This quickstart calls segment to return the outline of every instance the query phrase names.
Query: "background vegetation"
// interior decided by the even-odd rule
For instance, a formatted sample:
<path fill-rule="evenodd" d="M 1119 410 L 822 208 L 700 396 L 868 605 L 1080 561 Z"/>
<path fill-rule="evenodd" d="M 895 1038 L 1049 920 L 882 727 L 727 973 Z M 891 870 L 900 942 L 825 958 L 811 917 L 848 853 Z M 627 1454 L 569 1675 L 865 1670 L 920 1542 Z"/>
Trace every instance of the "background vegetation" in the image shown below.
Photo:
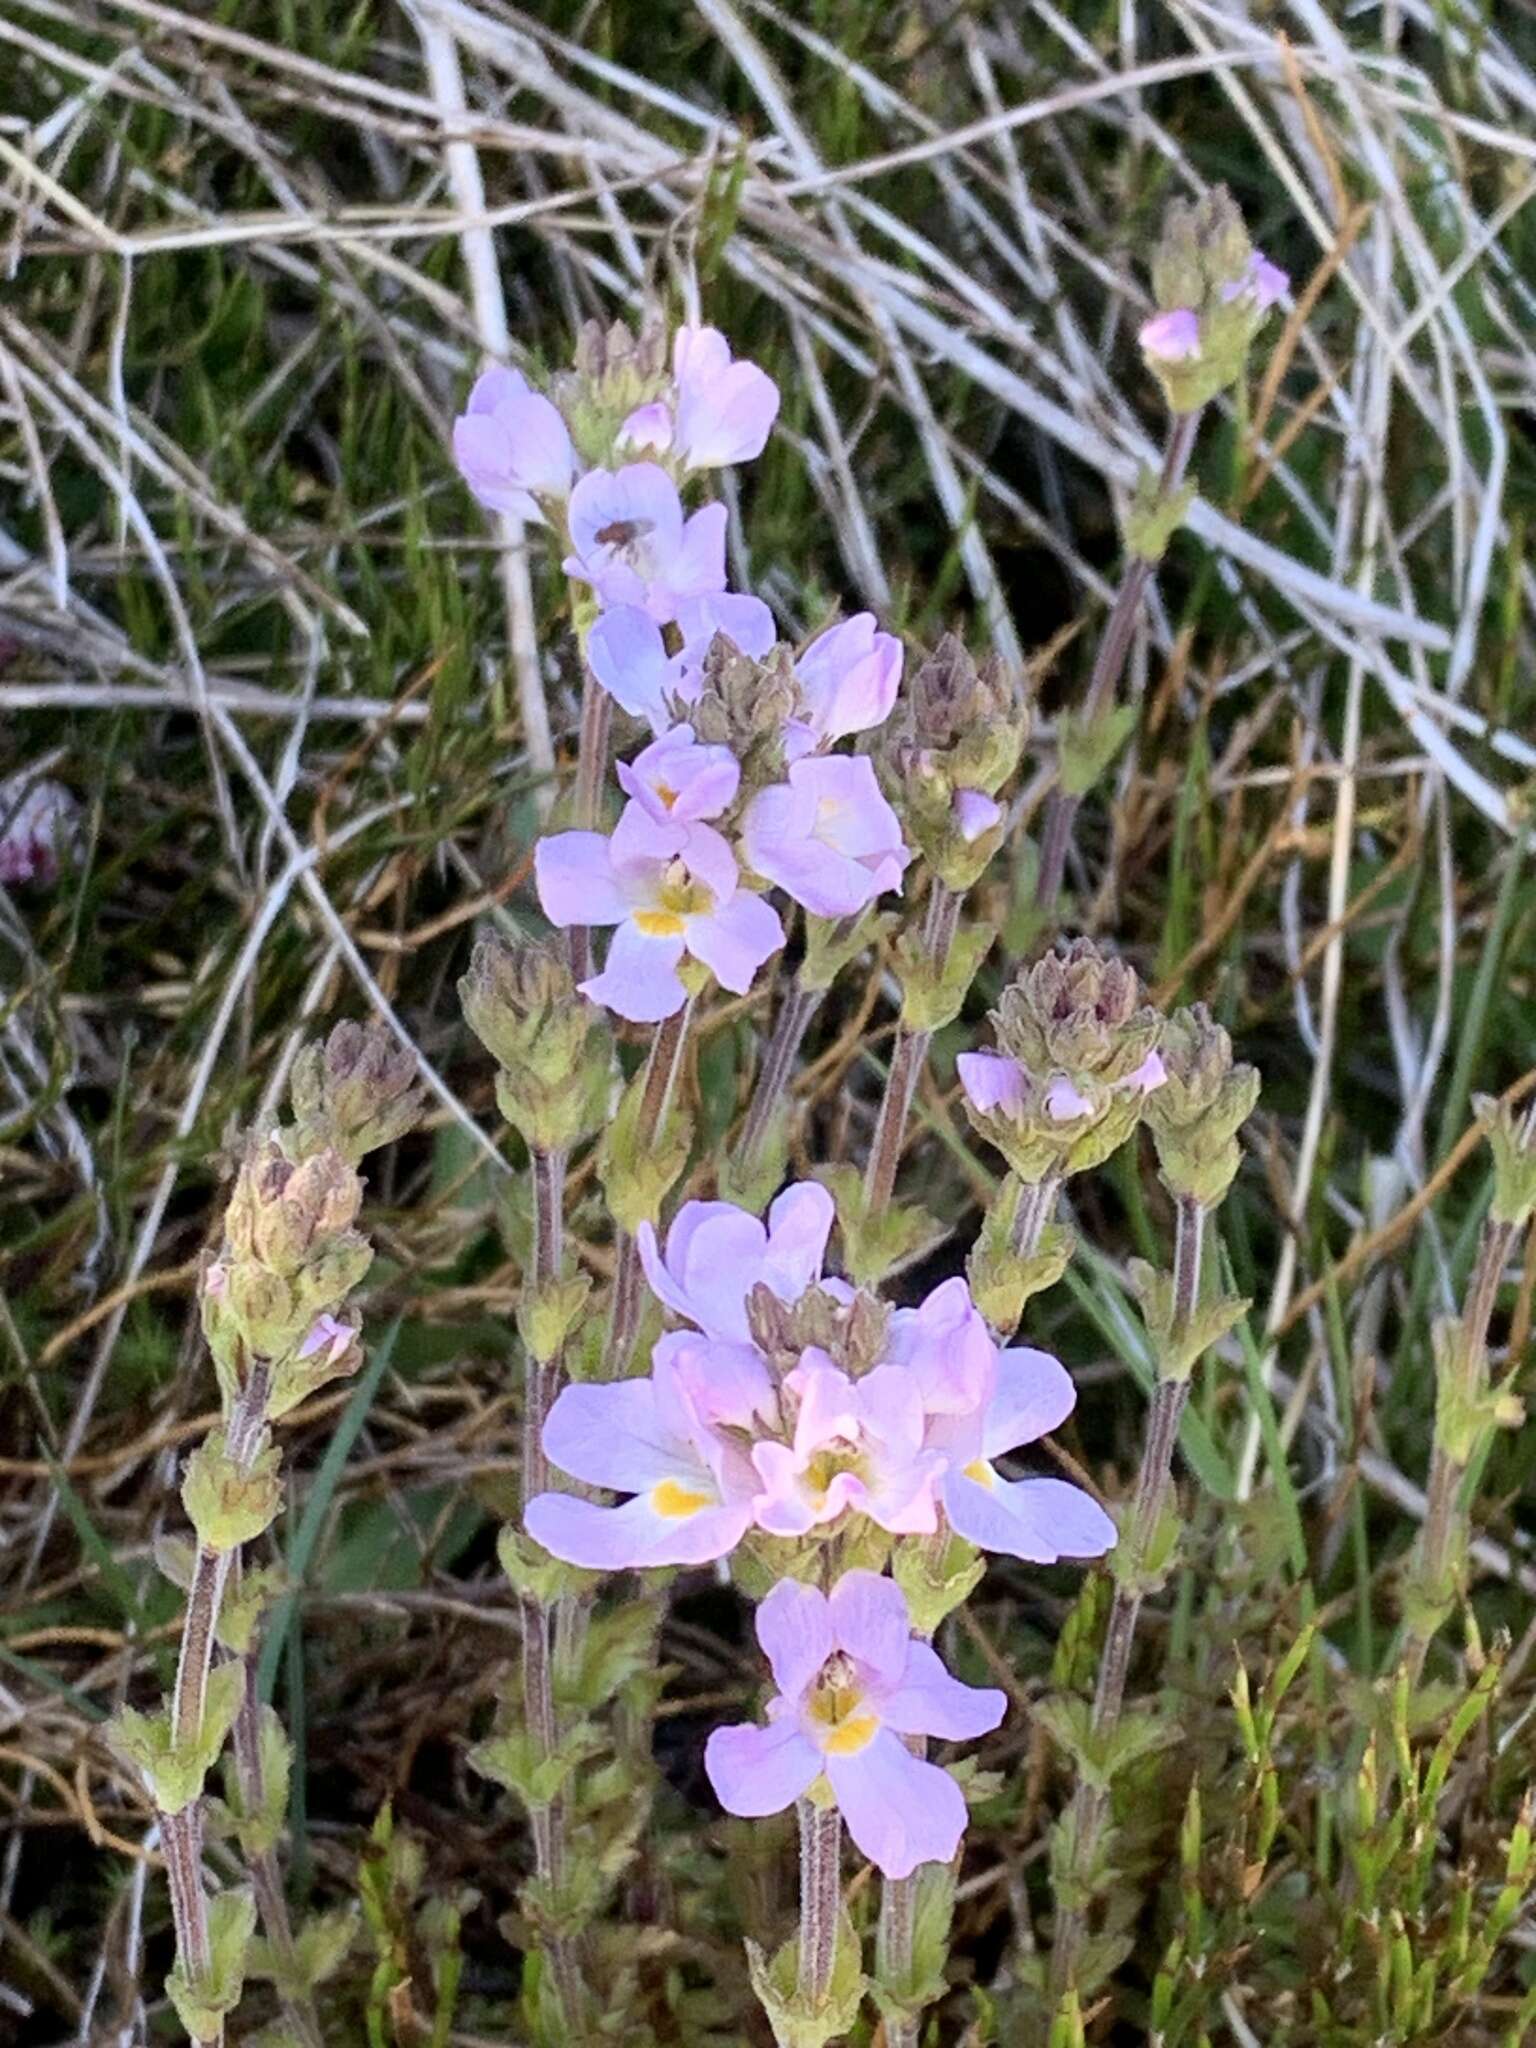
<path fill-rule="evenodd" d="M 271 1674 L 299 1751 L 288 1867 L 297 1899 L 363 1903 L 361 1932 L 329 1995 L 337 2041 L 519 2041 L 521 1821 L 464 1758 L 488 1724 L 517 1623 L 493 1548 L 515 1461 L 523 1182 L 492 1144 L 491 1075 L 452 994 L 477 925 L 527 926 L 529 855 L 549 753 L 570 755 L 579 678 L 540 545 L 508 562 L 450 468 L 446 429 L 485 346 L 558 365 L 578 325 L 689 297 L 783 384 L 784 417 L 733 527 L 734 580 L 769 599 L 789 637 L 864 604 L 919 643 L 957 624 L 1038 675 L 1041 789 L 1056 706 L 1084 677 L 1119 559 L 1117 516 L 1159 427 L 1132 335 L 1148 304 L 1143 261 L 1165 200 L 1226 178 L 1297 297 L 1254 386 L 1204 426 L 1191 526 L 1174 541 L 1133 660 L 1144 712 L 1113 787 L 1079 827 L 1074 922 L 1126 951 L 1165 1000 L 1209 1000 L 1266 1084 L 1222 1235 L 1250 1320 L 1204 1369 L 1186 1432 L 1184 1560 L 1140 1636 L 1134 1686 L 1161 1746 L 1130 1782 L 1090 2035 L 1175 2042 L 1521 2041 L 1536 2023 L 1529 1911 L 1536 1501 L 1529 1432 L 1502 1437 L 1480 1480 L 1476 1595 L 1411 1697 L 1393 1681 L 1398 1575 L 1422 1513 L 1434 1390 L 1430 1320 L 1459 1304 L 1490 1182 L 1470 1097 L 1536 1085 L 1536 886 L 1523 836 L 1532 747 L 1536 40 L 1528 8 L 1407 0 L 1343 17 L 1325 4 L 692 0 L 663 6 L 272 0 L 177 9 L 148 0 L 15 0 L 0 24 L 0 768 L 54 777 L 80 800 L 79 853 L 57 884 L 0 891 L 0 2039 L 32 2044 L 164 2039 L 168 1917 L 142 1795 L 99 1738 L 108 1711 L 165 1681 L 179 1604 L 151 1557 L 214 1393 L 189 1301 L 234 1127 L 268 1117 L 303 1036 L 370 1008 L 400 1021 L 433 1077 L 430 1126 L 372 1167 L 370 1329 L 400 1328 L 360 1381 L 293 1418 L 285 1606 Z M 658 1799 L 609 1964 L 621 2032 L 666 2043 L 761 2040 L 739 1937 L 783 1932 L 787 1830 L 723 1823 L 698 1768 L 707 1727 L 743 1715 L 756 1681 L 736 1599 L 701 1573 L 674 1586 L 655 1735 Z M 1104 1581 L 995 1564 L 949 1649 L 1015 1696 L 962 1872 L 944 2042 L 1027 2039 L 1034 1958 L 1050 1934 L 1049 1831 L 1073 1776 L 1031 1704 L 1091 1682 Z M 1124 1268 L 1168 1229 L 1145 1159 L 1073 1188 L 1086 1251 L 1034 1318 L 1081 1388 L 1059 1456 L 1115 1498 L 1135 1467 L 1147 1371 Z M 799 1161 L 863 1155 L 894 1020 L 882 962 L 870 961 L 817 1022 Z M 970 1023 L 940 1044 L 907 1169 L 956 1234 L 911 1286 L 956 1265 L 990 1170 L 954 1105 L 951 1073 Z M 694 1079 L 708 1136 L 724 1132 L 748 1083 L 761 991 L 698 1044 Z M 1528 1360 L 1536 1258 L 1527 1245 L 1494 1327 L 1517 1384 Z M 1024 859 L 1003 875 L 1013 956 L 1039 946 Z"/>

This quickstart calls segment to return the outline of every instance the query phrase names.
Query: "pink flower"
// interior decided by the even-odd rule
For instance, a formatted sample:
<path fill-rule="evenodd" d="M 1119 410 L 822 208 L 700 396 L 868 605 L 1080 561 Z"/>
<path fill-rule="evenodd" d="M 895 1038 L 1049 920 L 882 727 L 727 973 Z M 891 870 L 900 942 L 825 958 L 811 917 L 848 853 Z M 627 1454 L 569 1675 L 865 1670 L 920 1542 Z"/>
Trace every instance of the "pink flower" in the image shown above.
<path fill-rule="evenodd" d="M 670 409 L 664 401 L 657 400 L 642 405 L 633 410 L 623 422 L 616 437 L 616 446 L 622 450 L 664 453 L 671 448 L 673 437 L 673 421 Z"/>
<path fill-rule="evenodd" d="M 610 839 L 591 831 L 569 831 L 540 840 L 534 858 L 541 906 L 554 925 L 617 926 L 602 973 L 580 984 L 582 992 L 633 1022 L 654 1022 L 675 1013 L 687 998 L 677 969 L 685 954 L 698 959 L 733 993 L 746 993 L 759 966 L 785 942 L 779 917 L 763 899 L 739 888 L 737 863 L 729 845 L 710 825 L 653 817 L 641 803 L 628 803 Z"/>
<path fill-rule="evenodd" d="M 905 1599 L 892 1580 L 856 1569 L 841 1576 L 830 1595 L 788 1580 L 776 1586 L 757 1610 L 756 1629 L 778 1692 L 768 1705 L 766 1727 L 744 1724 L 714 1730 L 706 1746 L 705 1768 L 724 1809 L 750 1819 L 781 1811 L 826 1777 L 855 1845 L 889 1878 L 905 1878 L 919 1863 L 952 1859 L 967 1824 L 964 1797 L 948 1772 L 911 1754 L 901 1738 L 910 1734 L 966 1741 L 998 1727 L 1007 1701 L 1000 1689 L 969 1687 L 952 1678 L 931 1646 L 913 1639 Z"/>
<path fill-rule="evenodd" d="M 1224 286 L 1221 295 L 1223 302 L 1228 304 L 1239 297 L 1250 297 L 1259 312 L 1265 312 L 1286 295 L 1290 283 L 1289 274 L 1255 250 L 1252 254 L 1246 276 Z"/>
<path fill-rule="evenodd" d="M 1061 1363 L 1045 1352 L 1022 1347 L 994 1352 L 983 1368 L 974 1352 L 963 1369 L 972 1375 L 973 1401 L 930 1411 L 924 1446 L 943 1455 L 945 1463 L 938 1496 L 951 1528 L 981 1548 L 1041 1564 L 1103 1556 L 1116 1542 L 1115 1524 L 1089 1495 L 1067 1482 L 1051 1478 L 1006 1479 L 991 1461 L 1056 1429 L 1075 1406 L 1075 1388 Z M 950 1389 L 959 1389 L 962 1373 L 951 1377 Z"/>
<path fill-rule="evenodd" d="M 886 890 L 897 888 L 911 854 L 902 842 L 900 823 L 879 788 L 870 759 L 864 756 L 825 756 L 796 760 L 788 766 L 786 783 L 763 789 L 751 801 L 742 820 L 743 849 L 750 866 L 813 914 L 831 918 L 854 915 Z"/>
<path fill-rule="evenodd" d="M 850 1511 L 862 1513 L 892 1534 L 932 1533 L 938 1525 L 933 1486 L 944 1468 L 943 1455 L 924 1448 L 925 1415 L 917 1377 L 895 1365 L 879 1365 L 855 1382 L 837 1368 L 826 1353 L 811 1346 L 783 1383 L 795 1413 L 791 1443 L 759 1440 L 750 1453 L 763 1487 L 753 1502 L 756 1525 L 770 1534 L 795 1538 Z"/>
<path fill-rule="evenodd" d="M 1069 1076 L 1059 1073 L 1045 1078 L 1043 1084 L 1007 1054 L 984 1050 L 959 1054 L 956 1064 L 963 1089 L 972 1106 L 982 1115 L 995 1114 L 1020 1123 L 1037 1102 L 1051 1119 L 1061 1123 L 1098 1112 L 1101 1105 L 1081 1090 Z M 1160 1054 L 1153 1050 L 1132 1073 L 1113 1086 L 1112 1092 L 1150 1092 L 1166 1079 L 1166 1070 Z"/>
<path fill-rule="evenodd" d="M 889 1319 L 885 1361 L 903 1368 L 914 1378 L 925 1412 L 931 1415 L 968 1413 L 989 1397 L 998 1351 L 986 1322 L 974 1305 L 966 1280 L 958 1274 L 932 1290 L 918 1308 L 898 1308 Z"/>
<path fill-rule="evenodd" d="M 722 592 L 725 587 L 724 546 L 727 510 L 719 503 L 704 506 L 685 519 L 676 486 L 663 469 L 652 463 L 635 463 L 616 470 L 590 470 L 572 490 L 568 511 L 572 553 L 563 563 L 568 575 L 591 584 L 603 605 L 635 606 L 659 625 L 673 622 L 687 600 Z"/>
<path fill-rule="evenodd" d="M 565 1493 L 544 1493 L 527 1504 L 524 1522 L 531 1536 L 555 1557 L 587 1569 L 608 1570 L 703 1563 L 727 1555 L 750 1525 L 755 1476 L 743 1453 L 717 1432 L 711 1421 L 747 1426 L 761 1405 L 772 1406 L 773 1392 L 763 1363 L 742 1346 L 723 1365 L 697 1337 L 658 1343 L 652 1377 L 601 1384 L 578 1383 L 561 1390 L 542 1434 L 545 1452 L 558 1468 L 584 1483 L 632 1495 L 623 1505 L 608 1508 Z M 701 1393 L 707 1384 L 714 1407 L 712 1420 L 701 1408 Z"/>
<path fill-rule="evenodd" d="M 1146 356 L 1154 363 L 1177 363 L 1197 359 L 1201 350 L 1200 322 L 1197 313 L 1187 307 L 1158 313 L 1146 321 L 1139 330 L 1138 339 Z"/>
<path fill-rule="evenodd" d="M 978 790 L 960 789 L 955 792 L 953 807 L 956 826 L 965 844 L 973 844 L 1000 823 L 1003 815 L 1002 807 L 991 797 Z"/>
<path fill-rule="evenodd" d="M 666 1306 L 713 1338 L 744 1343 L 750 1338 L 745 1302 L 754 1286 L 765 1283 L 783 1303 L 793 1304 L 818 1281 L 834 1217 L 833 1199 L 823 1186 L 807 1181 L 787 1187 L 770 1206 L 766 1223 L 728 1202 L 691 1201 L 683 1205 L 669 1229 L 664 1260 L 652 1224 L 641 1223 L 636 1242 L 651 1289 Z"/>
<path fill-rule="evenodd" d="M 874 614 L 865 611 L 830 628 L 815 639 L 795 663 L 795 671 L 806 706 L 807 720 L 792 725 L 790 739 L 791 755 L 807 752 L 818 742 L 824 743 L 883 724 L 893 708 L 902 673 L 903 645 L 894 635 L 877 631 Z"/>
<path fill-rule="evenodd" d="M 669 656 L 660 626 L 644 610 L 629 604 L 613 605 L 601 614 L 587 635 L 586 657 L 596 678 L 622 708 L 634 716 L 645 718 L 659 734 L 673 722 L 672 704 L 686 705 L 696 700 L 701 685 L 703 660 L 717 632 L 724 633 L 742 652 L 759 659 L 770 651 L 776 638 L 773 617 L 765 603 L 755 597 L 722 591 L 680 601 L 676 623 L 683 640 L 679 651 Z"/>
<path fill-rule="evenodd" d="M 669 818 L 690 823 L 716 818 L 734 801 L 740 781 L 740 765 L 729 747 L 699 744 L 691 727 L 682 724 L 666 732 L 628 763 L 620 761 L 615 770 L 621 786 L 653 819 L 663 823 Z"/>
<path fill-rule="evenodd" d="M 488 509 L 528 521 L 543 519 L 539 499 L 563 500 L 570 494 L 575 468 L 575 453 L 562 415 L 548 398 L 532 390 L 525 378 L 515 370 L 497 367 L 482 373 L 471 390 L 466 411 L 453 422 L 453 451 L 456 464 L 476 499 Z"/>
<path fill-rule="evenodd" d="M 229 1271 L 227 1266 L 221 1259 L 212 1263 L 205 1269 L 203 1277 L 203 1291 L 208 1298 L 215 1300 L 223 1300 L 228 1293 Z"/>
<path fill-rule="evenodd" d="M 327 1313 L 319 1316 L 299 1348 L 298 1357 L 305 1360 L 325 1350 L 328 1363 L 335 1364 L 343 1357 L 352 1344 L 357 1333 L 356 1328 Z"/>
<path fill-rule="evenodd" d="M 779 410 L 778 386 L 760 367 L 749 361 L 733 361 L 727 340 L 716 328 L 680 327 L 674 341 L 673 364 L 676 393 L 674 445 L 686 469 L 714 468 L 754 459 L 761 453 Z"/>
<path fill-rule="evenodd" d="M 47 779 L 31 780 L 20 774 L 0 784 L 0 885 L 33 882 L 47 886 L 56 881 L 63 861 L 70 855 L 78 833 L 78 805 L 72 794 L 59 783 Z"/>

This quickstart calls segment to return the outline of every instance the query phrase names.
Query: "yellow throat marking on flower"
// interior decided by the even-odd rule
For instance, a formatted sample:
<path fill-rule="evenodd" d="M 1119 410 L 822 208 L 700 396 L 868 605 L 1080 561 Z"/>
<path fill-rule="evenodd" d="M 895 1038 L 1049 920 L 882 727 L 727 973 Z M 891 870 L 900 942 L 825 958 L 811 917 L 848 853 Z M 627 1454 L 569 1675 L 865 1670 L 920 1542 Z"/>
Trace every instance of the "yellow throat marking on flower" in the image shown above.
<path fill-rule="evenodd" d="M 863 1479 L 865 1475 L 864 1459 L 851 1448 L 828 1448 L 816 1452 L 809 1461 L 804 1474 L 804 1483 L 812 1505 L 818 1510 L 824 1505 L 834 1478 L 850 1472 Z"/>
<path fill-rule="evenodd" d="M 963 1475 L 977 1484 L 989 1490 L 995 1487 L 997 1480 L 997 1475 L 991 1464 L 985 1458 L 977 1458 L 963 1468 Z"/>
<path fill-rule="evenodd" d="M 672 910 L 637 910 L 633 915 L 633 922 L 645 936 L 660 938 L 683 936 L 685 928 L 683 919 Z"/>
<path fill-rule="evenodd" d="M 674 1479 L 667 1479 L 655 1486 L 651 1493 L 651 1506 L 657 1514 L 668 1519 L 681 1519 L 692 1515 L 711 1505 L 711 1495 L 689 1487 Z"/>
<path fill-rule="evenodd" d="M 863 1695 L 850 1661 L 838 1653 L 824 1669 L 822 1679 L 810 1703 L 811 1719 L 819 1724 L 818 1739 L 823 1752 L 832 1756 L 850 1756 L 859 1753 L 872 1741 L 880 1726 L 878 1716 L 864 1708 Z"/>

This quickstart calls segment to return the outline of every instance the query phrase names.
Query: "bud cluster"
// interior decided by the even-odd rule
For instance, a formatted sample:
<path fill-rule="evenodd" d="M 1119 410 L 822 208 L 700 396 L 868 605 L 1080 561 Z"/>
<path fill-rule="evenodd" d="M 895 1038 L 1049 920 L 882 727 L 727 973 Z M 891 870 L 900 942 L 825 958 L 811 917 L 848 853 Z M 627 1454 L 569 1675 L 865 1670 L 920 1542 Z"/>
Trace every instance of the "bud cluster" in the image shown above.
<path fill-rule="evenodd" d="M 1146 360 L 1162 384 L 1171 411 L 1193 413 L 1241 377 L 1250 346 L 1268 312 L 1288 288 L 1288 276 L 1253 247 L 1238 208 L 1224 186 L 1218 186 L 1197 202 L 1177 200 L 1168 210 L 1151 266 L 1153 291 L 1159 311 L 1143 325 L 1139 337 Z"/>
<path fill-rule="evenodd" d="M 512 947 L 496 938 L 477 941 L 468 973 L 458 983 L 465 1019 L 498 1064 L 497 1106 L 533 1151 L 562 1152 L 597 1128 L 603 1117 L 610 1077 L 609 1044 L 601 1013 L 577 992 L 567 959 L 555 945 L 532 943 Z"/>
<path fill-rule="evenodd" d="M 1145 1117 L 1154 1138 L 1162 1176 L 1171 1193 L 1210 1209 L 1225 1198 L 1242 1158 L 1236 1135 L 1256 1104 L 1260 1083 L 1256 1068 L 1234 1061 L 1230 1037 L 1202 1003 L 1175 1013 L 1168 1021 L 1159 1048 L 1164 1071 L 1164 1081 L 1146 1100 Z"/>
<path fill-rule="evenodd" d="M 919 667 L 888 728 L 882 752 L 884 779 L 913 844 L 946 887 L 961 893 L 977 881 L 1004 837 L 1004 810 L 998 798 L 1016 770 L 1031 724 L 1029 706 L 996 653 L 977 665 L 957 636 L 950 634 Z"/>

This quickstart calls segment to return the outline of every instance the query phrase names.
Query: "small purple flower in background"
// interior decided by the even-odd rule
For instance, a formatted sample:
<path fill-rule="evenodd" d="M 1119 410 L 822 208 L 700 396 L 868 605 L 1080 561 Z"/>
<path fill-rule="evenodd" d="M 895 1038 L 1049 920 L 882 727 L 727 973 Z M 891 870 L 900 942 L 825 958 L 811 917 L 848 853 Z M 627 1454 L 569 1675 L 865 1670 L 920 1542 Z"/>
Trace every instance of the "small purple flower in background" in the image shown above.
<path fill-rule="evenodd" d="M 0 885 L 33 882 L 47 886 L 57 881 L 64 860 L 71 854 L 78 832 L 79 807 L 74 796 L 59 783 L 46 779 L 28 782 L 20 775 L 0 784 Z"/>
<path fill-rule="evenodd" d="M 742 822 L 743 849 L 752 870 L 784 888 L 799 905 L 816 915 L 831 918 L 857 914 L 884 891 L 897 888 L 911 854 L 902 841 L 899 821 L 880 790 L 871 761 L 866 756 L 823 756 L 791 762 L 787 782 L 760 791 L 748 806 Z"/>
<path fill-rule="evenodd" d="M 794 664 L 807 712 L 806 720 L 793 722 L 789 737 L 792 756 L 811 751 L 813 746 L 883 725 L 895 704 L 905 652 L 897 636 L 877 630 L 874 614 L 865 611 L 821 633 Z"/>
<path fill-rule="evenodd" d="M 602 973 L 580 984 L 581 992 L 632 1022 L 655 1022 L 677 1012 L 688 994 L 676 970 L 686 953 L 698 960 L 732 993 L 745 993 L 762 963 L 784 943 L 783 927 L 769 904 L 739 886 L 739 869 L 728 842 L 709 825 L 657 818 L 633 800 L 625 808 L 610 839 L 591 831 L 568 831 L 540 840 L 535 853 L 536 882 L 543 911 L 556 926 L 617 926 Z"/>
<path fill-rule="evenodd" d="M 957 1275 L 939 1284 L 917 1308 L 897 1308 L 890 1318 L 884 1360 L 911 1373 L 927 1415 L 966 1413 L 985 1400 L 990 1389 L 998 1347 L 984 1319 L 975 1306 L 965 1277 Z"/>
<path fill-rule="evenodd" d="M 228 1292 L 229 1269 L 222 1260 L 212 1262 L 206 1269 L 203 1276 L 203 1291 L 208 1298 L 215 1300 L 223 1300 Z"/>
<path fill-rule="evenodd" d="M 1224 303 L 1229 303 L 1240 297 L 1250 297 L 1258 312 L 1265 312 L 1286 295 L 1290 284 L 1289 274 L 1255 250 L 1250 258 L 1246 276 L 1223 286 L 1221 296 Z"/>
<path fill-rule="evenodd" d="M 701 1393 L 707 1383 L 716 1421 L 747 1426 L 757 1405 L 774 1399 L 765 1367 L 743 1350 L 734 1357 L 724 1378 L 698 1339 L 682 1346 L 658 1344 L 651 1378 L 566 1386 L 552 1406 L 543 1434 L 544 1451 L 557 1467 L 580 1481 L 634 1496 L 618 1507 L 603 1507 L 569 1494 L 543 1493 L 528 1503 L 524 1517 L 529 1534 L 556 1558 L 585 1568 L 606 1570 L 704 1563 L 734 1550 L 751 1521 L 756 1476 L 743 1453 L 715 1432 L 701 1411 Z"/>
<path fill-rule="evenodd" d="M 724 591 L 725 584 L 724 544 L 727 512 L 722 504 L 705 505 L 685 519 L 677 488 L 663 469 L 652 463 L 635 463 L 615 471 L 589 470 L 571 492 L 568 515 L 572 552 L 563 565 L 568 575 L 591 584 L 602 604 L 636 606 L 658 625 L 674 622 L 687 600 Z"/>
<path fill-rule="evenodd" d="M 575 470 L 575 455 L 564 419 L 550 399 L 534 391 L 518 371 L 497 367 L 483 373 L 472 388 L 465 412 L 453 422 L 453 451 L 456 464 L 476 499 L 486 508 L 528 521 L 543 520 L 539 498 L 563 500 L 570 494 Z"/>
<path fill-rule="evenodd" d="M 960 789 L 955 792 L 953 806 L 956 826 L 967 845 L 973 844 L 1000 823 L 1003 815 L 1002 806 L 993 798 L 978 790 Z"/>
<path fill-rule="evenodd" d="M 699 696 L 703 660 L 717 632 L 723 633 L 744 653 L 759 659 L 770 651 L 775 641 L 774 619 L 767 605 L 753 596 L 721 591 L 683 600 L 675 622 L 683 642 L 678 652 L 669 655 L 660 626 L 644 611 L 630 604 L 609 606 L 596 620 L 587 636 L 586 657 L 595 677 L 622 708 L 634 716 L 645 718 L 659 734 L 672 723 L 671 701 L 685 706 Z"/>
<path fill-rule="evenodd" d="M 1095 1113 L 1099 1106 L 1063 1074 L 1048 1077 L 1043 1087 L 1015 1060 L 1005 1054 L 983 1050 L 959 1054 L 956 1065 L 963 1089 L 972 1106 L 982 1115 L 999 1114 L 1019 1123 L 1037 1102 L 1054 1121 L 1064 1122 Z M 1146 1094 L 1162 1084 L 1167 1073 L 1160 1055 L 1154 1049 L 1125 1080 L 1116 1084 L 1114 1092 L 1131 1091 Z"/>
<path fill-rule="evenodd" d="M 1061 1363 L 1046 1352 L 1020 1347 L 993 1353 L 985 1371 L 974 1376 L 974 1399 L 929 1415 L 925 1446 L 941 1453 L 946 1463 L 938 1495 L 951 1528 L 978 1547 L 1040 1564 L 1101 1556 L 1115 1545 L 1117 1533 L 1113 1521 L 1085 1491 L 1054 1478 L 1006 1479 L 991 1461 L 1056 1429 L 1075 1406 L 1075 1388 Z"/>
<path fill-rule="evenodd" d="M 673 422 L 670 407 L 662 400 L 655 400 L 635 408 L 624 421 L 616 437 L 616 445 L 620 450 L 650 453 L 665 453 L 671 448 L 673 437 Z"/>
<path fill-rule="evenodd" d="M 674 339 L 673 365 L 676 388 L 676 413 L 672 445 L 687 469 L 714 468 L 754 459 L 761 454 L 778 413 L 780 400 L 777 385 L 756 363 L 733 360 L 727 338 L 713 327 L 682 327 Z"/>
<path fill-rule="evenodd" d="M 933 1485 L 943 1469 L 945 1458 L 924 1446 L 925 1419 L 921 1392 L 916 1377 L 898 1366 L 879 1365 L 855 1382 L 837 1368 L 827 1354 L 811 1346 L 784 1381 L 786 1394 L 797 1403 L 792 1443 L 759 1440 L 751 1454 L 764 1488 L 753 1503 L 756 1525 L 770 1534 L 794 1538 L 851 1510 L 865 1515 L 892 1534 L 930 1534 L 938 1527 Z"/>
<path fill-rule="evenodd" d="M 328 1363 L 334 1365 L 347 1353 L 357 1333 L 355 1327 L 328 1313 L 319 1316 L 299 1348 L 298 1357 L 306 1360 L 325 1350 Z"/>
<path fill-rule="evenodd" d="M 637 1233 L 637 1245 L 651 1289 L 666 1306 L 713 1338 L 744 1344 L 750 1339 L 746 1301 L 755 1285 L 764 1284 L 788 1306 L 818 1282 L 835 1214 L 831 1194 L 817 1182 L 802 1182 L 787 1187 L 772 1203 L 765 1222 L 728 1202 L 685 1202 L 669 1229 L 663 1259 L 652 1224 L 643 1221 Z"/>
<path fill-rule="evenodd" d="M 616 773 L 623 790 L 660 823 L 670 818 L 686 823 L 715 819 L 734 801 L 740 782 L 740 765 L 729 747 L 699 744 L 691 727 L 682 724 L 664 733 L 635 757 L 633 763 L 617 762 Z"/>
<path fill-rule="evenodd" d="M 1138 340 L 1147 358 L 1157 363 L 1177 363 L 1197 359 L 1201 351 L 1200 321 L 1197 312 L 1187 308 L 1179 308 L 1158 313 L 1147 320 L 1139 329 Z"/>
<path fill-rule="evenodd" d="M 952 1678 L 930 1646 L 912 1638 L 906 1600 L 892 1580 L 854 1569 L 840 1579 L 830 1595 L 787 1580 L 775 1587 L 758 1609 L 755 1628 L 777 1686 L 765 1727 L 743 1724 L 716 1729 L 706 1744 L 705 1768 L 724 1809 L 750 1819 L 781 1811 L 826 1777 L 855 1845 L 889 1878 L 904 1878 L 923 1861 L 949 1862 L 957 1850 L 967 1822 L 964 1796 L 948 1772 L 911 1754 L 901 1738 L 910 1734 L 966 1741 L 996 1728 L 1007 1709 L 1001 1690 L 969 1687 Z"/>

